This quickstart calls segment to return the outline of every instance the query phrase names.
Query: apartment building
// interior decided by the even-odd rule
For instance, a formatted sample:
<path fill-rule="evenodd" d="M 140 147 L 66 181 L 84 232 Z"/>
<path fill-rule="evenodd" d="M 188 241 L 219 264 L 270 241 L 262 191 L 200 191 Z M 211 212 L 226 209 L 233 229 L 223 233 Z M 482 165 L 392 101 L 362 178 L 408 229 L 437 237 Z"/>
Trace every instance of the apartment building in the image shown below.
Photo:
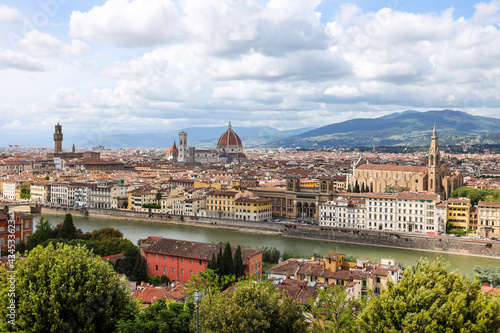
<path fill-rule="evenodd" d="M 254 198 L 238 197 L 234 202 L 235 218 L 246 221 L 262 221 L 272 219 L 272 200 L 265 198 Z"/>
<path fill-rule="evenodd" d="M 31 200 L 37 202 L 43 202 L 43 203 L 52 201 L 51 200 L 51 183 L 48 181 L 42 181 L 38 182 L 35 182 L 31 183 L 30 190 L 31 196 Z"/>
<path fill-rule="evenodd" d="M 465 231 L 469 228 L 470 212 L 472 206 L 469 198 L 449 198 L 447 204 L 447 222 L 451 223 L 451 229 L 456 230 L 461 230 Z"/>
<path fill-rule="evenodd" d="M 478 217 L 477 234 L 484 237 L 491 237 L 500 238 L 500 202 L 480 201 L 477 206 L 478 210 Z"/>
<path fill-rule="evenodd" d="M 207 217 L 234 219 L 235 217 L 235 196 L 240 192 L 234 191 L 211 191 L 207 193 L 206 205 Z"/>
<path fill-rule="evenodd" d="M 323 204 L 319 206 L 319 224 L 322 226 L 337 227 L 346 228 L 365 229 L 364 209 L 365 211 L 364 205 L 357 201 L 354 201 L 340 197 L 336 199 Z"/>
<path fill-rule="evenodd" d="M 68 205 L 68 184 L 66 183 L 52 183 L 50 192 L 51 196 L 50 202 L 53 204 Z"/>

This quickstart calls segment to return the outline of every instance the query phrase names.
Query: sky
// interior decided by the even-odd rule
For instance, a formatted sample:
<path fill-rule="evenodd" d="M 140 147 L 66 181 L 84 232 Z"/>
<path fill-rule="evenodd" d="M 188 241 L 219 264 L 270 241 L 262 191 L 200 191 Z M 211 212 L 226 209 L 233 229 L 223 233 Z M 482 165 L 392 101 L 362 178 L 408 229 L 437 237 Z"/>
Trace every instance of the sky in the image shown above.
<path fill-rule="evenodd" d="M 325 125 L 355 118 L 371 118 L 412 109 L 418 111 L 452 109 L 489 117 L 500 117 L 500 1 L 362 0 L 353 1 L 315 0 L 178 0 L 109 0 L 105 1 L 45 0 L 28 1 L 2 0 L 0 7 L 0 148 L 12 144 L 53 144 L 54 125 L 59 121 L 63 126 L 65 148 L 88 141 L 96 141 L 103 135 L 122 133 L 157 133 L 197 126 L 222 126 L 231 121 L 234 126 L 271 126 L 282 130 Z"/>

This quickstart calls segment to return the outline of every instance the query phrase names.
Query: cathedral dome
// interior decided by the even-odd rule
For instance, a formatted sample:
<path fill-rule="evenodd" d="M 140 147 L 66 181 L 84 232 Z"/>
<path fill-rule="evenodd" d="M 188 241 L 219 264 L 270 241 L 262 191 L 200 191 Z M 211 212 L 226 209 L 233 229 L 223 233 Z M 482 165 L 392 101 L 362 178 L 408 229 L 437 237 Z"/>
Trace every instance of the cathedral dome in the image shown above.
<path fill-rule="evenodd" d="M 174 144 L 167 149 L 167 154 L 173 155 L 177 155 L 178 153 L 178 147 L 177 149 L 176 144 L 174 140 Z"/>
<path fill-rule="evenodd" d="M 231 123 L 229 122 L 228 128 L 220 137 L 218 141 L 217 148 L 217 149 L 221 151 L 233 152 L 237 151 L 234 149 L 237 149 L 239 153 L 242 149 L 242 143 L 240 138 L 239 137 L 232 129 Z"/>

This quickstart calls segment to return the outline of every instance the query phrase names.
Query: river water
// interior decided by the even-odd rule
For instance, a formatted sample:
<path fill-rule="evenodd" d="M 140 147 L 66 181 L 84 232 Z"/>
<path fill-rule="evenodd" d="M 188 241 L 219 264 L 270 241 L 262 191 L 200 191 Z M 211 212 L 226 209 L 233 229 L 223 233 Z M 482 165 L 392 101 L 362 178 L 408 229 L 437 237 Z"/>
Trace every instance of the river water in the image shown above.
<path fill-rule="evenodd" d="M 440 256 L 446 261 L 450 263 L 450 269 L 458 271 L 466 275 L 472 274 L 475 265 L 485 266 L 492 265 L 496 266 L 500 265 L 500 259 L 485 258 L 420 251 L 390 248 L 376 246 L 358 245 L 324 241 L 292 238 L 279 236 L 245 233 L 226 229 L 210 228 L 185 225 L 126 220 L 73 216 L 75 226 L 85 232 L 105 227 L 110 227 L 118 229 L 135 244 L 141 239 L 153 236 L 212 243 L 216 243 L 229 241 L 233 246 L 240 245 L 245 247 L 260 248 L 266 246 L 275 247 L 282 252 L 287 250 L 306 255 L 317 253 L 324 255 L 333 252 L 343 253 L 347 256 L 351 255 L 360 258 L 367 258 L 378 263 L 381 258 L 395 258 L 397 262 L 407 266 L 414 265 L 420 257 L 426 257 L 431 261 Z M 64 221 L 64 215 L 43 214 L 49 221 L 54 226 Z M 35 214 L 35 221 L 39 220 L 41 214 Z"/>

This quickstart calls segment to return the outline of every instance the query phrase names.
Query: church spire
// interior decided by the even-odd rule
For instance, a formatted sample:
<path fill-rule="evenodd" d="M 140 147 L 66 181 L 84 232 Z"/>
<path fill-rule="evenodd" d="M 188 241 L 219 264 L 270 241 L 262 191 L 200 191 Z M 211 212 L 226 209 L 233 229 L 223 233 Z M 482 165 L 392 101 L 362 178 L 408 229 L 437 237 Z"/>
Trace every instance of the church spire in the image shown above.
<path fill-rule="evenodd" d="M 433 137 L 437 137 L 437 134 L 436 123 L 434 123 L 433 136 Z"/>
<path fill-rule="evenodd" d="M 228 128 L 229 131 L 232 131 L 232 128 L 231 121 L 229 121 Z"/>

